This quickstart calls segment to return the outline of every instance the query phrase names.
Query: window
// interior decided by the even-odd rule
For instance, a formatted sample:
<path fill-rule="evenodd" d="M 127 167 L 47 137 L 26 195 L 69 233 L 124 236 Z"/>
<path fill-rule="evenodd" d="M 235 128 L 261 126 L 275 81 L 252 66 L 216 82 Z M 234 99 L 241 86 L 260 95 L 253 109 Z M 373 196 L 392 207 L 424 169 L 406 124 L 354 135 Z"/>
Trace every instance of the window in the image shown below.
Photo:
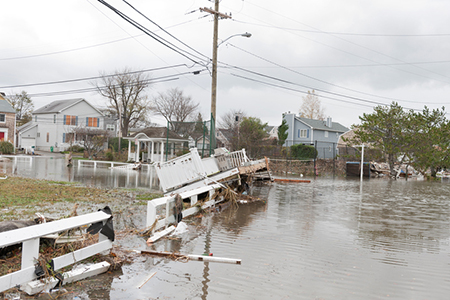
<path fill-rule="evenodd" d="M 48 144 L 49 140 L 49 133 L 47 133 L 46 143 L 47 142 Z"/>
<path fill-rule="evenodd" d="M 306 129 L 302 129 L 300 130 L 299 128 L 298 133 L 298 137 L 301 138 L 307 138 L 307 131 Z"/>
<path fill-rule="evenodd" d="M 37 114 L 35 117 L 35 122 L 37 122 Z"/>
<path fill-rule="evenodd" d="M 327 138 L 328 138 L 328 131 L 325 131 L 324 133 L 324 137 Z"/>
<path fill-rule="evenodd" d="M 99 118 L 95 118 L 87 117 L 86 120 L 86 126 L 91 127 L 99 127 Z"/>
<path fill-rule="evenodd" d="M 106 130 L 110 131 L 114 131 L 115 129 L 114 125 L 112 124 L 107 124 L 106 126 Z"/>
<path fill-rule="evenodd" d="M 53 122 L 56 123 L 56 115 L 54 115 Z"/>
<path fill-rule="evenodd" d="M 77 123 L 77 117 L 75 116 L 68 115 L 64 115 L 64 125 L 75 125 L 76 127 Z"/>
<path fill-rule="evenodd" d="M 74 133 L 63 133 L 63 143 L 69 143 L 74 141 Z"/>
<path fill-rule="evenodd" d="M 39 139 L 40 136 L 40 132 L 37 132 L 37 136 Z"/>
<path fill-rule="evenodd" d="M 6 117 L 5 114 L 0 114 L 0 122 L 5 122 L 6 121 Z"/>

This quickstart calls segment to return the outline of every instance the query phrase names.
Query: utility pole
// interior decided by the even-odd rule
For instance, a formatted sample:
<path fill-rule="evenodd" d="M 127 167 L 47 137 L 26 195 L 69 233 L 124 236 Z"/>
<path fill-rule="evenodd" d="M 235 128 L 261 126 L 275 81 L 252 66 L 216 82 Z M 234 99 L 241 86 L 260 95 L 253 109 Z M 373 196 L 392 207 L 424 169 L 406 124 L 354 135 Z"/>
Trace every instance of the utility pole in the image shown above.
<path fill-rule="evenodd" d="M 215 6 L 214 10 L 206 8 L 200 8 L 200 10 L 206 12 L 210 13 L 214 15 L 214 24 L 213 43 L 213 47 L 212 70 L 212 74 L 211 97 L 211 109 L 212 123 L 213 123 L 211 127 L 215 129 L 216 117 L 216 110 L 217 88 L 217 68 L 218 34 L 218 24 L 219 18 L 224 19 L 231 18 L 229 15 L 223 14 L 219 12 L 219 0 L 215 0 Z"/>

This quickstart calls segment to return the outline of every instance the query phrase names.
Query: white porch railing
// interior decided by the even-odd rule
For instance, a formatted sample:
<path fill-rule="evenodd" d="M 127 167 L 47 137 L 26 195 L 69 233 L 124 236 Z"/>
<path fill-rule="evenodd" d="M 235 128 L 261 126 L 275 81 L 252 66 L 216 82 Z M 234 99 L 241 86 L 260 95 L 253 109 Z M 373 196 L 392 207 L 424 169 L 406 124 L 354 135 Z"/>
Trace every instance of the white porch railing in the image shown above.
<path fill-rule="evenodd" d="M 78 169 L 82 166 L 91 166 L 95 168 L 103 166 L 105 167 L 114 168 L 119 168 L 123 167 L 123 169 L 134 169 L 132 168 L 136 165 L 133 164 L 120 162 L 107 161 L 87 160 L 80 160 L 79 158 L 78 163 Z M 150 171 L 153 166 L 150 164 L 142 164 L 140 165 L 142 169 L 147 169 L 147 171 Z"/>
<path fill-rule="evenodd" d="M 247 156 L 244 148 L 241 150 L 229 153 L 222 154 L 215 156 L 220 171 L 224 171 L 229 170 L 233 168 L 239 167 L 245 165 L 243 164 L 250 161 L 250 160 Z"/>
<path fill-rule="evenodd" d="M 159 179 L 161 187 L 165 193 L 168 191 L 179 187 L 205 178 L 213 174 L 230 170 L 242 166 L 250 161 L 246 154 L 244 149 L 230 153 L 220 154 L 216 156 L 202 159 L 199 156 L 197 148 L 191 148 L 189 153 L 166 162 L 158 163 L 155 166 L 156 172 Z"/>
<path fill-rule="evenodd" d="M 189 153 L 166 162 L 158 163 L 155 166 L 157 175 L 160 181 L 160 185 L 164 192 L 177 187 L 181 185 L 190 183 L 204 178 L 207 174 L 196 148 L 191 148 Z"/>
<path fill-rule="evenodd" d="M 147 217 L 146 224 L 147 228 L 155 225 L 152 230 L 153 232 L 161 228 L 166 227 L 171 223 L 175 222 L 175 218 L 172 211 L 171 207 L 173 207 L 175 200 L 175 195 L 171 195 L 148 201 L 147 206 Z M 207 207 L 212 206 L 216 203 L 215 200 L 211 200 L 211 198 L 214 194 L 215 190 L 222 186 L 219 184 L 211 184 L 213 185 L 204 186 L 188 191 L 180 193 L 181 199 L 190 199 L 191 208 L 182 211 L 183 218 L 191 215 L 196 213 L 200 208 L 194 206 L 197 202 L 199 194 L 208 193 L 209 200 L 204 204 L 203 208 Z M 163 217 L 158 218 L 157 214 L 157 210 L 165 208 L 165 213 Z"/>
<path fill-rule="evenodd" d="M 104 223 L 112 216 L 102 211 L 83 215 L 51 222 L 31 226 L 0 233 L 0 248 L 22 243 L 22 251 L 21 270 L 0 277 L 0 292 L 4 291 L 31 281 L 39 277 L 35 274 L 36 264 L 39 254 L 40 238 L 52 234 L 89 224 L 101 222 Z M 52 262 L 54 272 L 55 271 L 96 254 L 112 248 L 112 242 L 109 238 L 99 232 L 99 242 L 53 259 Z"/>

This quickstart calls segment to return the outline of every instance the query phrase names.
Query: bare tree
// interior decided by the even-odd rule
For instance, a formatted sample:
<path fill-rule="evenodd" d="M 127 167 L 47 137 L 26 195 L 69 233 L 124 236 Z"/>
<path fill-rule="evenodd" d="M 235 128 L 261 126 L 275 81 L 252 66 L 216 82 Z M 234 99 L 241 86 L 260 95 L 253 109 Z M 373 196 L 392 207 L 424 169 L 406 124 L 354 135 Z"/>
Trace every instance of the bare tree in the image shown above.
<path fill-rule="evenodd" d="M 77 127 L 73 129 L 73 134 L 75 134 L 76 140 L 81 143 L 90 158 L 97 155 L 100 151 L 104 149 L 105 145 L 107 142 L 110 132 L 106 130 L 94 129 L 86 127 Z M 68 137 L 72 140 L 72 135 Z"/>
<path fill-rule="evenodd" d="M 181 122 L 185 122 L 189 120 L 189 119 L 193 120 L 199 106 L 199 103 L 195 103 L 190 96 L 185 96 L 182 91 L 177 88 L 173 88 L 164 93 L 159 93 L 158 96 L 153 99 L 153 110 L 158 114 L 164 117 L 168 121 L 174 122 L 171 127 L 171 129 L 180 134 L 184 135 L 186 134 L 185 125 L 181 124 Z"/>
<path fill-rule="evenodd" d="M 101 74 L 101 78 L 98 82 L 94 83 L 100 95 L 108 99 L 108 104 L 107 106 L 110 111 L 117 115 L 120 121 L 120 130 L 121 134 L 126 136 L 129 128 L 146 122 L 150 109 L 148 98 L 145 92 L 149 85 L 149 76 L 142 72 L 131 71 L 131 69 L 125 67 L 123 71 L 115 71 L 115 73 L 110 75 L 105 74 Z"/>
<path fill-rule="evenodd" d="M 31 115 L 34 108 L 34 105 L 30 97 L 27 93 L 26 91 L 23 91 L 19 94 L 9 95 L 7 98 L 16 112 L 16 119 L 20 121 L 20 124 L 24 124 L 30 121 L 31 121 L 32 115 Z"/>
<path fill-rule="evenodd" d="M 311 119 L 320 120 L 325 120 L 324 110 L 321 106 L 321 102 L 319 98 L 316 94 L 314 90 L 310 91 L 309 90 L 307 96 L 302 97 L 303 101 L 303 102 L 299 111 L 300 116 L 303 117 Z"/>

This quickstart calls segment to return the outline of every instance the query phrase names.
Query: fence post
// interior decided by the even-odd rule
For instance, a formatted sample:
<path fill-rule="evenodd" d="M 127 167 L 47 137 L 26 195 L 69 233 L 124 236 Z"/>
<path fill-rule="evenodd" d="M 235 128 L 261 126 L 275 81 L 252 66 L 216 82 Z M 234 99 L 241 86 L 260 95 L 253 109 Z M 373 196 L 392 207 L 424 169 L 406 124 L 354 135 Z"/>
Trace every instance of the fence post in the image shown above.
<path fill-rule="evenodd" d="M 317 159 L 317 140 L 314 141 L 314 146 L 316 151 L 314 152 L 316 153 L 314 159 L 314 175 L 317 176 L 318 176 L 316 161 Z"/>

